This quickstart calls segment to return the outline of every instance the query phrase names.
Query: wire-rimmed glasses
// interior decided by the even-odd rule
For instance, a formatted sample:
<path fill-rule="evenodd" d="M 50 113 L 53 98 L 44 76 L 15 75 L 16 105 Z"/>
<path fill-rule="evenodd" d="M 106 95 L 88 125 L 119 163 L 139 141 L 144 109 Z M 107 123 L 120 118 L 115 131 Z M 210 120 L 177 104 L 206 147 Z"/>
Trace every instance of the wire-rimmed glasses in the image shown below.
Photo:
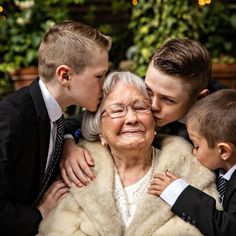
<path fill-rule="evenodd" d="M 124 117 L 127 114 L 129 107 L 135 112 L 138 114 L 147 113 L 151 112 L 151 104 L 149 99 L 144 99 L 140 100 L 137 100 L 128 105 L 122 104 L 123 103 L 118 103 L 112 104 L 108 106 L 103 110 L 101 114 L 101 118 L 104 117 L 105 112 L 109 117 L 113 119 L 118 118 Z"/>

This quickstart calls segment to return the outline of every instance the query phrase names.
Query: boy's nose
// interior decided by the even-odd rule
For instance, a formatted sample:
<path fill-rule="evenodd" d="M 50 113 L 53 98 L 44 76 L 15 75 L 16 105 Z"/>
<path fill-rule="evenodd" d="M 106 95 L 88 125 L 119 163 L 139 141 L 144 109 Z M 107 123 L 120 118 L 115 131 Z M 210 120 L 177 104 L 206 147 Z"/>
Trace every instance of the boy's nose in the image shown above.
<path fill-rule="evenodd" d="M 160 111 L 161 108 L 159 99 L 157 97 L 153 97 L 152 100 L 152 111 L 156 112 L 154 111 Z"/>

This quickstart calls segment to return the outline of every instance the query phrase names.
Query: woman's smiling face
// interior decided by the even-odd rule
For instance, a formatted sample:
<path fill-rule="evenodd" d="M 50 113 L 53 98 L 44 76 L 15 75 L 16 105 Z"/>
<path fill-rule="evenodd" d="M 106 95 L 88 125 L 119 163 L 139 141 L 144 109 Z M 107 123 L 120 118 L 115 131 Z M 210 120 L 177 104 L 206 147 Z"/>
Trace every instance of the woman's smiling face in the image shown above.
<path fill-rule="evenodd" d="M 139 112 L 139 108 L 141 111 L 145 105 L 138 106 L 140 101 L 147 101 L 147 97 L 144 96 L 141 91 L 134 86 L 123 82 L 119 80 L 114 86 L 110 93 L 107 97 L 104 103 L 104 109 L 114 104 L 122 104 L 127 107 L 127 111 L 125 115 L 121 117 L 117 118 L 111 118 L 105 111 L 103 114 L 101 120 L 101 134 L 103 138 L 109 146 L 109 147 L 117 150 L 134 149 L 138 149 L 150 146 L 153 140 L 154 136 L 154 121 L 152 113 L 150 110 L 143 112 Z M 149 101 L 147 106 L 149 107 Z"/>

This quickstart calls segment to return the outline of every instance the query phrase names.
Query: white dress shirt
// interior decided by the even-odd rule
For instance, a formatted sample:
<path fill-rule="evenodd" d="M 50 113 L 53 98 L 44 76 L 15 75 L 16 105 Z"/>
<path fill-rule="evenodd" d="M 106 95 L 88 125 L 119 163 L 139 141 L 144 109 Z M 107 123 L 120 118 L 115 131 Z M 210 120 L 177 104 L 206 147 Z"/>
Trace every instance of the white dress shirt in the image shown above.
<path fill-rule="evenodd" d="M 184 180 L 180 178 L 174 181 L 164 190 L 160 196 L 163 200 L 167 202 L 170 206 L 173 206 L 179 196 L 182 192 L 189 184 Z M 224 174 L 223 177 L 224 178 L 229 181 L 233 173 L 236 169 L 236 165 L 234 165 L 231 169 Z"/>
<path fill-rule="evenodd" d="M 55 121 L 59 119 L 62 115 L 63 113 L 61 108 L 58 103 L 52 95 L 51 95 L 43 81 L 40 78 L 39 83 L 39 84 L 47 110 L 50 120 L 51 127 L 50 134 L 49 150 L 48 151 L 47 161 L 45 171 L 46 171 L 51 159 L 53 156 L 54 146 L 55 148 L 56 137 L 57 127 Z"/>

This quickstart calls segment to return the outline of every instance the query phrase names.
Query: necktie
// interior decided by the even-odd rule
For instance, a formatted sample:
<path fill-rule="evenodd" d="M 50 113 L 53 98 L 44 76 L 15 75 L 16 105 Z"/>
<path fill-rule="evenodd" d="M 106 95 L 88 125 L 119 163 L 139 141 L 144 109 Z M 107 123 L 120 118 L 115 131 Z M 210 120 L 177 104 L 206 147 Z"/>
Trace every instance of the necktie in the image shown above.
<path fill-rule="evenodd" d="M 64 117 L 63 115 L 56 121 L 57 129 L 56 140 L 53 154 L 53 158 L 52 158 L 46 171 L 45 177 L 44 178 L 42 187 L 39 194 L 38 195 L 34 205 L 37 205 L 38 202 L 41 197 L 46 190 L 48 186 L 50 179 L 57 164 L 59 160 L 62 148 L 64 131 Z"/>
<path fill-rule="evenodd" d="M 218 176 L 217 181 L 217 189 L 220 194 L 221 198 L 221 200 L 223 199 L 225 191 L 227 186 L 227 182 L 229 182 L 224 178 L 222 177 L 224 176 Z"/>

